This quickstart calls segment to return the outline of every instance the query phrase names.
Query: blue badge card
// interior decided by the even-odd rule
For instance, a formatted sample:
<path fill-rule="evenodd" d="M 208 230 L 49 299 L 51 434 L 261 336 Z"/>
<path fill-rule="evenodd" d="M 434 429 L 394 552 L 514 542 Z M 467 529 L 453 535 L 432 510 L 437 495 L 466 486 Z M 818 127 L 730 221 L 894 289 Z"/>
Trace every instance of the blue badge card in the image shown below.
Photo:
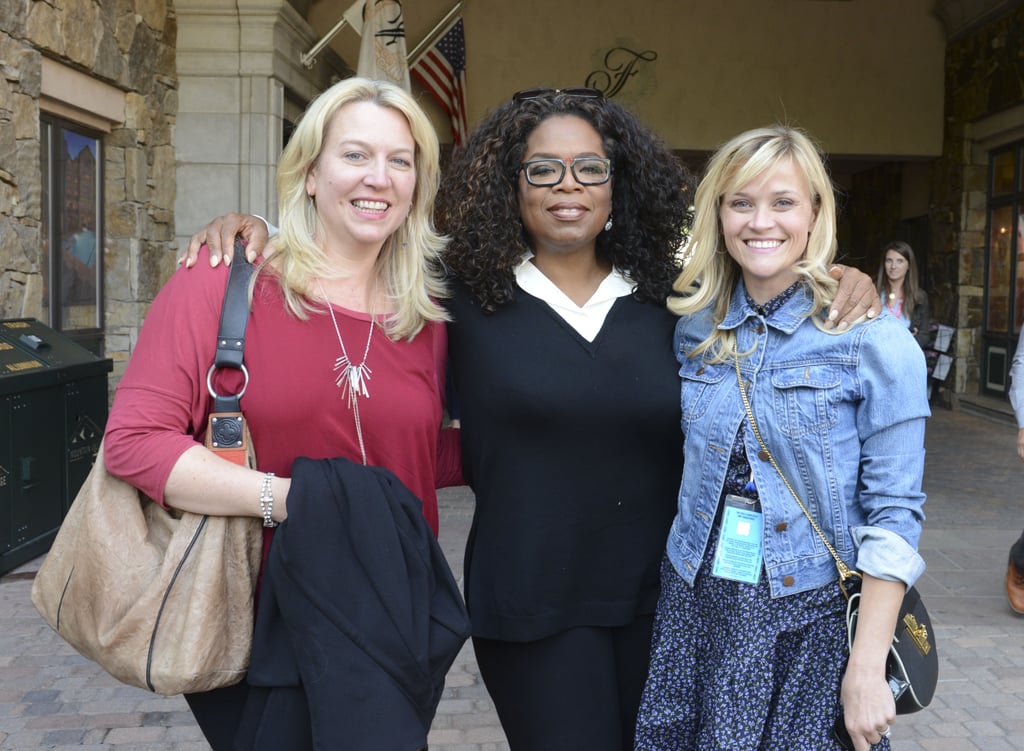
<path fill-rule="evenodd" d="M 763 516 L 756 501 L 728 494 L 724 507 L 718 543 L 713 562 L 712 574 L 719 577 L 755 585 L 759 579 L 763 560 L 762 542 Z"/>

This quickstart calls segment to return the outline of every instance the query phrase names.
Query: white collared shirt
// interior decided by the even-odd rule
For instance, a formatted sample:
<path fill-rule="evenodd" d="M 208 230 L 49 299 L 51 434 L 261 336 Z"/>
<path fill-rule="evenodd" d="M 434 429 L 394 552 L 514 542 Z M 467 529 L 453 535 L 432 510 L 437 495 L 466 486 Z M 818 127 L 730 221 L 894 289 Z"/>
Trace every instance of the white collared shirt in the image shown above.
<path fill-rule="evenodd" d="M 526 292 L 542 300 L 554 310 L 587 341 L 592 342 L 599 332 L 609 311 L 618 298 L 632 294 L 635 286 L 615 267 L 601 283 L 590 299 L 582 306 L 578 305 L 563 292 L 531 262 L 532 254 L 527 254 L 515 271 L 517 284 Z"/>

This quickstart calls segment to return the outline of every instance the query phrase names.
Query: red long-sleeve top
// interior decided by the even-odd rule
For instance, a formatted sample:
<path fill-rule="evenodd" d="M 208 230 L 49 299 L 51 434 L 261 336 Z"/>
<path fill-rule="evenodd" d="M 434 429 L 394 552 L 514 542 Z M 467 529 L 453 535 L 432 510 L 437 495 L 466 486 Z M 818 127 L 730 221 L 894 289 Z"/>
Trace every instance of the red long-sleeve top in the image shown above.
<path fill-rule="evenodd" d="M 181 454 L 203 440 L 210 403 L 206 377 L 212 361 L 228 269 L 210 268 L 204 251 L 194 268 L 178 270 L 159 293 L 148 312 L 126 371 L 119 384 L 107 426 L 104 449 L 108 470 L 162 503 L 166 480 Z M 244 356 L 250 379 L 241 404 L 250 424 L 259 469 L 288 477 L 295 457 L 324 458 L 342 456 L 359 463 L 361 458 L 354 416 L 336 383 L 335 361 L 342 354 L 332 320 L 326 313 L 301 320 L 288 313 L 276 280 L 265 273 L 257 282 L 246 337 Z M 443 323 L 428 324 L 413 340 L 390 341 L 379 327 L 374 332 L 366 364 L 373 371 L 368 384 L 370 398 L 360 398 L 359 410 L 368 464 L 388 468 L 423 501 L 423 513 L 436 535 L 438 528 L 436 488 L 461 483 L 458 430 L 441 430 L 445 377 L 446 330 Z M 333 308 L 350 358 L 358 364 L 365 349 L 370 323 L 368 314 Z M 235 370 L 220 371 L 213 382 L 219 393 L 235 393 L 243 377 Z M 258 516 L 258 492 L 253 488 L 253 513 Z"/>

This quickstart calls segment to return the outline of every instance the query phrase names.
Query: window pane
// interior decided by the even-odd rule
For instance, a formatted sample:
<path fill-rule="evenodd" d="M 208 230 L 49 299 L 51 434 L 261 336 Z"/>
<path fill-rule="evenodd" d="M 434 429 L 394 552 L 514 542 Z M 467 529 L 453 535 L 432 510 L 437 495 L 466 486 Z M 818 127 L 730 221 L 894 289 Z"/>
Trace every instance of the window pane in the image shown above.
<path fill-rule="evenodd" d="M 1014 213 L 1012 207 L 1003 207 L 990 211 L 990 245 L 988 275 L 988 296 L 987 329 L 994 332 L 1007 332 L 1009 328 L 1009 306 L 1011 270 L 1011 245 L 1013 238 L 1013 223 Z"/>
<path fill-rule="evenodd" d="M 1012 193 L 1015 186 L 1015 160 L 1016 148 L 994 155 L 992 161 L 992 196 L 1006 195 Z"/>
<path fill-rule="evenodd" d="M 64 196 L 62 221 L 61 286 L 61 327 L 64 331 L 99 328 L 98 319 L 98 273 L 97 214 L 99 203 L 97 174 L 99 145 L 97 139 L 64 129 L 61 146 Z"/>
<path fill-rule="evenodd" d="M 53 129 L 50 123 L 43 121 L 41 127 L 41 233 L 40 260 L 42 284 L 41 307 L 41 320 L 52 326 L 55 322 L 51 314 L 50 291 L 52 281 L 51 276 L 51 235 L 52 231 L 50 206 L 52 193 L 52 175 L 50 167 L 50 143 L 52 139 Z"/>
<path fill-rule="evenodd" d="M 1018 206 L 1016 214 L 1017 218 L 1013 238 L 1015 244 L 1014 249 L 1016 260 L 1015 311 L 1015 321 L 1014 333 L 1019 332 L 1024 321 L 1024 207 Z"/>

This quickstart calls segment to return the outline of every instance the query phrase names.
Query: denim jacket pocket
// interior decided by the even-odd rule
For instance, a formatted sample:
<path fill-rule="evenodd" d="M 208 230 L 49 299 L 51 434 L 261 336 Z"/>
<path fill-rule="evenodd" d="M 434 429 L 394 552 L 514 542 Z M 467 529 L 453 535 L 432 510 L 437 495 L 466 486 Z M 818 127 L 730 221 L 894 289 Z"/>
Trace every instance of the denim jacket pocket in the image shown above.
<path fill-rule="evenodd" d="M 810 434 L 825 433 L 835 425 L 838 419 L 842 390 L 842 374 L 840 368 L 826 364 L 804 364 L 774 371 L 771 378 L 775 403 L 775 416 L 778 428 L 786 437 L 797 438 Z"/>
<path fill-rule="evenodd" d="M 683 424 L 690 424 L 704 416 L 718 392 L 717 387 L 732 371 L 721 364 L 707 364 L 698 359 L 687 359 L 682 362 L 679 371 L 681 382 L 681 403 Z"/>

